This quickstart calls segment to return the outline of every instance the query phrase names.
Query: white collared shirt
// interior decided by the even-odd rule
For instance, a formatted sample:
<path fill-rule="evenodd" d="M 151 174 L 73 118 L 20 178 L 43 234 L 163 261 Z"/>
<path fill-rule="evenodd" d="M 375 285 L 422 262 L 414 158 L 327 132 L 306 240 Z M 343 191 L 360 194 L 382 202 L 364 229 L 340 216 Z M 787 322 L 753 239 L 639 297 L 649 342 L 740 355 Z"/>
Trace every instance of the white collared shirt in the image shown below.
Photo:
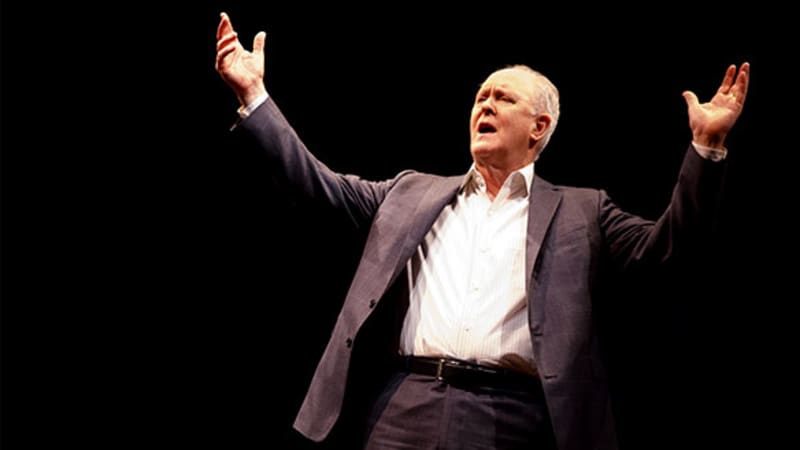
<path fill-rule="evenodd" d="M 525 281 L 525 252 L 530 189 L 535 171 L 532 163 L 509 175 L 493 202 L 489 197 L 484 179 L 473 165 L 466 176 L 455 201 L 444 209 L 408 263 L 410 302 L 401 335 L 400 350 L 402 354 L 422 356 L 446 356 L 496 365 L 504 354 L 517 354 L 533 366 L 533 351 L 528 324 L 527 299 Z"/>

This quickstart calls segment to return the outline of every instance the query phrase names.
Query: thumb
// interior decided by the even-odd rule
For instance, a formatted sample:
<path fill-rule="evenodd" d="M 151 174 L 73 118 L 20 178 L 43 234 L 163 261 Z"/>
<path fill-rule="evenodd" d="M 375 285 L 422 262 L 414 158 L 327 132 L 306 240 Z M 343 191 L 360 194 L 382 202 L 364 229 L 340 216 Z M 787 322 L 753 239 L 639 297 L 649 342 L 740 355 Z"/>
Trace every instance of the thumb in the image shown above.
<path fill-rule="evenodd" d="M 690 108 L 698 105 L 699 103 L 697 96 L 691 91 L 683 91 L 682 95 L 686 101 L 688 107 Z"/>
<path fill-rule="evenodd" d="M 263 54 L 265 43 L 266 33 L 262 31 L 258 33 L 254 36 L 253 47 L 253 53 L 259 54 Z"/>

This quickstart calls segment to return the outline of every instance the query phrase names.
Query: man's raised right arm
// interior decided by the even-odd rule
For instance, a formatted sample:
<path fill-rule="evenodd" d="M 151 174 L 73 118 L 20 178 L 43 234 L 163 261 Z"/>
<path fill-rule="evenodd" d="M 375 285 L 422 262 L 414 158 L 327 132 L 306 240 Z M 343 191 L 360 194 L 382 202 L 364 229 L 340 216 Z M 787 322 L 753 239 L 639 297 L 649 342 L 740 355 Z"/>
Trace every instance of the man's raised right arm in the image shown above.
<path fill-rule="evenodd" d="M 222 13 L 217 32 L 217 53 L 215 68 L 222 78 L 232 88 L 240 103 L 239 113 L 242 120 L 236 129 L 250 135 L 267 154 L 268 158 L 282 170 L 292 188 L 312 200 L 345 212 L 351 222 L 358 227 L 368 226 L 378 207 L 390 188 L 399 177 L 382 182 L 370 182 L 351 175 L 342 175 L 331 170 L 310 153 L 283 116 L 273 101 L 269 99 L 263 79 L 265 66 L 264 47 L 266 33 L 260 32 L 254 37 L 252 53 L 243 48 L 227 14 Z"/>

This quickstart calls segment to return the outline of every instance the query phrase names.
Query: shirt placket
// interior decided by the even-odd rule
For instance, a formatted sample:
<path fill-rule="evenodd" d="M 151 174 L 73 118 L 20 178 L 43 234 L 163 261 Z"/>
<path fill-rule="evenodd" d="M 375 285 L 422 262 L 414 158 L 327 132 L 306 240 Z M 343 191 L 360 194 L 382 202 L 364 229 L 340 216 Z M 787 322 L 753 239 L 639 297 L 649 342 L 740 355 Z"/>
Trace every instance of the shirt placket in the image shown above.
<path fill-rule="evenodd" d="M 471 351 L 477 343 L 473 337 L 475 331 L 476 317 L 484 292 L 484 288 L 486 268 L 482 250 L 486 248 L 484 236 L 487 232 L 488 224 L 488 214 L 491 204 L 482 188 L 471 201 L 470 210 L 471 221 L 475 224 L 470 241 L 469 258 L 470 263 L 467 275 L 467 294 L 463 307 L 458 333 L 458 345 L 462 351 L 472 353 Z"/>

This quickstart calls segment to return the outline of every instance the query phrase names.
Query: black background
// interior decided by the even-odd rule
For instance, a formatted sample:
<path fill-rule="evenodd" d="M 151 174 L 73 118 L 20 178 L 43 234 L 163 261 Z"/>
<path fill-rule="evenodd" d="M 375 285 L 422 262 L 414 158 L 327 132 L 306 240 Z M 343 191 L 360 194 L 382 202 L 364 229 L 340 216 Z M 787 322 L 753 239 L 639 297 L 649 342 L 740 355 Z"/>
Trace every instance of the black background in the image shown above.
<path fill-rule="evenodd" d="M 467 119 L 477 85 L 495 68 L 521 62 L 545 73 L 560 88 L 562 113 L 557 132 L 536 166 L 537 175 L 557 184 L 603 187 L 625 209 L 654 219 L 665 206 L 690 136 L 682 90 L 693 89 L 702 101 L 711 98 L 728 64 L 752 63 L 752 83 L 745 110 L 728 141 L 730 153 L 715 236 L 689 261 L 658 276 L 627 282 L 609 313 L 611 374 L 623 448 L 703 448 L 735 443 L 767 447 L 786 423 L 772 413 L 789 399 L 780 362 L 790 345 L 791 264 L 776 264 L 777 256 L 794 248 L 794 222 L 790 220 L 793 143 L 791 137 L 790 30 L 783 23 L 785 11 L 682 7 L 640 9 L 603 4 L 563 9 L 488 5 L 441 8 L 403 3 L 369 7 L 296 5 L 291 8 L 239 1 L 202 3 L 181 9 L 131 4 L 92 8 L 2 9 L 3 442 L 34 448 L 45 441 L 91 448 L 117 448 L 123 445 L 240 448 L 294 448 L 302 445 L 290 428 L 357 262 L 362 237 L 272 187 L 265 160 L 227 130 L 236 118 L 237 100 L 212 68 L 218 12 L 227 11 L 247 49 L 257 31 L 266 29 L 266 88 L 310 149 L 333 169 L 373 179 L 387 178 L 406 168 L 443 174 L 462 174 L 469 166 Z"/>

